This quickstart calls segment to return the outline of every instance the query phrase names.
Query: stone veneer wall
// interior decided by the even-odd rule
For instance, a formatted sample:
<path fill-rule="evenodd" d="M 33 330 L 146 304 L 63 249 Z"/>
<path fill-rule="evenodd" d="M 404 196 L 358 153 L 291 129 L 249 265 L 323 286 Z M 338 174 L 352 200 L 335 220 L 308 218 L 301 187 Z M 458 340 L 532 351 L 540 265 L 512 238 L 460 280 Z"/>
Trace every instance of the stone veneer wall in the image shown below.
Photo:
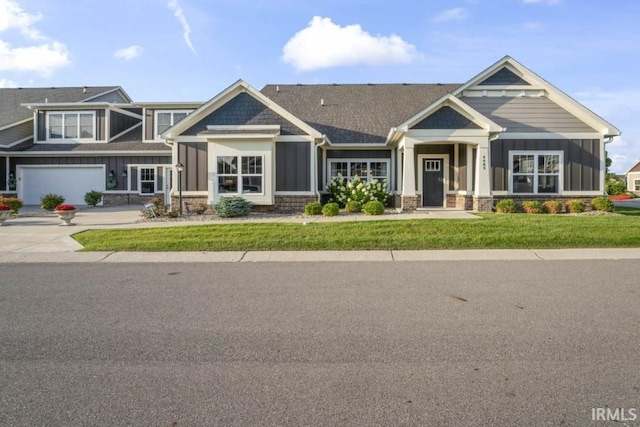
<path fill-rule="evenodd" d="M 473 211 L 478 212 L 491 212 L 493 209 L 493 196 L 472 196 L 473 202 L 472 200 L 473 206 Z"/>
<path fill-rule="evenodd" d="M 469 195 L 463 195 L 457 194 L 459 195 L 455 195 L 455 209 L 472 210 L 473 208 L 473 197 Z"/>
<path fill-rule="evenodd" d="M 114 194 L 104 193 L 103 198 L 103 206 L 111 206 L 134 205 L 139 205 L 141 206 L 152 201 L 154 199 L 158 197 L 164 199 L 164 195 L 160 194 L 154 195 L 156 194 L 141 195 L 137 193 L 120 194 Z"/>
<path fill-rule="evenodd" d="M 301 195 L 275 195 L 275 210 L 278 212 L 293 212 L 304 213 L 305 208 L 306 204 L 312 202 L 317 201 L 317 196 Z"/>

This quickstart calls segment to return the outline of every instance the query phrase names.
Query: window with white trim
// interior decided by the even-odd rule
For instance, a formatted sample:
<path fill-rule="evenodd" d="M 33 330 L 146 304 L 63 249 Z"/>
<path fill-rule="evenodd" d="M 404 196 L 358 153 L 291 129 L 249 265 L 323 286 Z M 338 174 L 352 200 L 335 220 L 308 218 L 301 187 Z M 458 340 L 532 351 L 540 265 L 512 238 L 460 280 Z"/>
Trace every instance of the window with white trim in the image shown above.
<path fill-rule="evenodd" d="M 640 191 L 640 179 L 635 179 L 634 182 L 634 191 Z"/>
<path fill-rule="evenodd" d="M 385 180 L 389 181 L 389 160 L 378 159 L 374 160 L 358 159 L 351 160 L 329 160 L 329 168 L 330 178 L 334 177 L 340 174 L 347 179 L 350 179 L 357 175 L 361 178 L 362 181 L 367 181 L 371 179 L 381 180 Z"/>
<path fill-rule="evenodd" d="M 47 113 L 47 140 L 64 140 L 68 139 L 75 140 L 91 140 L 95 139 L 95 112 L 92 111 L 88 112 L 51 112 Z"/>
<path fill-rule="evenodd" d="M 517 152 L 510 152 L 510 168 L 511 174 L 510 189 L 510 193 L 517 194 L 557 194 L 562 191 L 563 155 L 562 151 L 519 151 Z"/>
<path fill-rule="evenodd" d="M 155 110 L 155 135 L 158 140 L 161 134 L 178 122 L 183 119 L 194 110 Z"/>
<path fill-rule="evenodd" d="M 218 185 L 218 193 L 227 193 L 240 194 L 239 185 L 241 182 L 241 194 L 263 194 L 263 188 L 264 173 L 263 164 L 264 160 L 263 156 L 217 156 L 217 163 Z"/>
<path fill-rule="evenodd" d="M 154 167 L 150 168 L 142 167 L 139 168 L 140 180 L 140 193 L 145 194 L 154 194 L 156 190 L 156 168 Z"/>

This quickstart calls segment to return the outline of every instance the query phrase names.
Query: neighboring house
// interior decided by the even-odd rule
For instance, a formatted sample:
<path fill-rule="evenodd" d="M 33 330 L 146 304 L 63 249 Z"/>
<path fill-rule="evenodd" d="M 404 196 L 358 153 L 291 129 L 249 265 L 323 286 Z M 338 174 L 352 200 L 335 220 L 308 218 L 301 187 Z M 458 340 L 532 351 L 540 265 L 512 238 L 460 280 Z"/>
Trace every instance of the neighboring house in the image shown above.
<path fill-rule="evenodd" d="M 19 196 L 27 205 L 40 204 L 40 196 L 49 193 L 62 194 L 70 204 L 84 204 L 84 194 L 91 190 L 104 191 L 104 204 L 140 203 L 155 195 L 162 196 L 167 191 L 167 177 L 171 171 L 171 149 L 160 141 L 147 141 L 142 138 L 144 106 L 134 105 L 122 87 L 102 87 L 30 88 L 0 89 L 0 194 Z"/>
<path fill-rule="evenodd" d="M 371 84 L 267 85 L 259 92 L 241 79 L 205 103 L 133 103 L 121 88 L 0 89 L 0 194 L 16 194 L 28 204 L 39 203 L 39 197 L 48 191 L 63 194 L 69 202 L 83 204 L 84 193 L 90 189 L 105 191 L 105 204 L 136 203 L 159 196 L 176 206 L 180 194 L 186 211 L 199 204 L 213 204 L 224 195 L 239 195 L 266 209 L 301 211 L 306 203 L 323 197 L 326 184 L 334 175 L 388 180 L 396 206 L 408 211 L 429 206 L 489 211 L 497 199 L 535 200 L 589 198 L 604 194 L 605 147 L 620 131 L 507 55 L 464 84 Z M 180 186 L 174 166 L 184 164 Z"/>
<path fill-rule="evenodd" d="M 238 194 L 255 203 L 281 210 L 292 209 L 301 210 L 304 204 L 321 196 L 328 180 L 339 173 L 347 177 L 358 175 L 365 179 L 386 179 L 395 195 L 395 205 L 405 210 L 427 207 L 447 207 L 481 211 L 491 210 L 495 200 L 506 197 L 522 200 L 590 198 L 604 194 L 605 164 L 605 144 L 621 133 L 618 129 L 507 55 L 464 84 L 390 84 L 268 85 L 259 92 L 240 79 L 160 135 L 172 146 L 173 164 L 182 163 L 185 168 L 182 178 L 182 199 L 187 211 L 192 204 L 214 204 L 220 196 Z M 177 202 L 177 185 L 173 185 L 173 203 Z"/>
<path fill-rule="evenodd" d="M 640 194 L 640 160 L 639 160 L 629 168 L 625 174 L 627 186 L 627 190 L 635 193 Z"/>

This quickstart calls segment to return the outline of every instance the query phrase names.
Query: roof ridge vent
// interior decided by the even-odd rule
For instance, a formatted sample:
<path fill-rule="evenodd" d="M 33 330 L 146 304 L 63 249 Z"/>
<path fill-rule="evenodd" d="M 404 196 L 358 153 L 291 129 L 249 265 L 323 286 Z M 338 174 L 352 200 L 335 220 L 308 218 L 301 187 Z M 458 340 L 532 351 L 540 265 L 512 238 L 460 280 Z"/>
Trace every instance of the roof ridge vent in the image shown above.
<path fill-rule="evenodd" d="M 322 106 L 326 105 L 324 103 L 324 99 L 322 98 L 321 97 L 320 104 Z"/>

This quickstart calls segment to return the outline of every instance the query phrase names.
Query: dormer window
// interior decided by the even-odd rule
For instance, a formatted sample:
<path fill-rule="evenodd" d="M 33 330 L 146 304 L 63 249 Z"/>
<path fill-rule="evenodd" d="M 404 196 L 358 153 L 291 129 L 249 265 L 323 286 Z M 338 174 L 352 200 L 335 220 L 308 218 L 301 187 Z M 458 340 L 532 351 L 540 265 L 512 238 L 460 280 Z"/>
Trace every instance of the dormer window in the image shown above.
<path fill-rule="evenodd" d="M 155 135 L 156 139 L 161 139 L 160 135 L 175 124 L 186 117 L 193 110 L 160 110 L 155 112 Z"/>
<path fill-rule="evenodd" d="M 62 140 L 95 140 L 95 112 L 51 112 L 47 114 L 47 138 L 49 141 Z"/>

